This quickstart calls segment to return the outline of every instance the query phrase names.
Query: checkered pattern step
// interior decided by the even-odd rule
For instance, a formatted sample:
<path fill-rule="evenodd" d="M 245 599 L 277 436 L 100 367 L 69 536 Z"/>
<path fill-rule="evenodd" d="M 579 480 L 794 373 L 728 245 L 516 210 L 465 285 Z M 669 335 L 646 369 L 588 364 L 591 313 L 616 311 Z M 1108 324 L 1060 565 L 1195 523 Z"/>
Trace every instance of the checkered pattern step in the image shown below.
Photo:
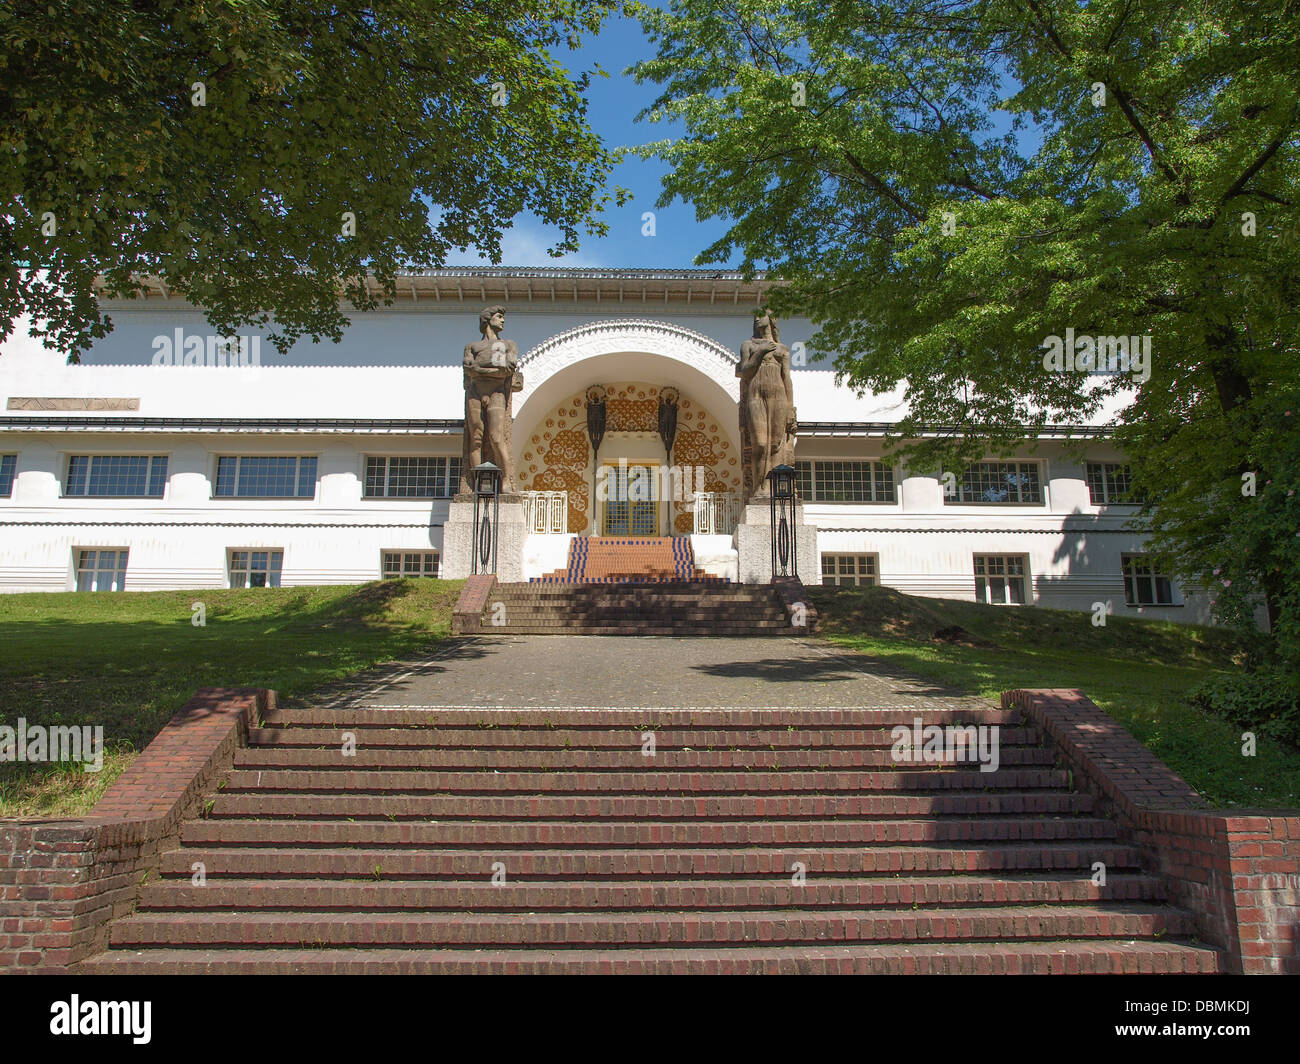
<path fill-rule="evenodd" d="M 689 537 L 652 537 L 610 536 L 606 537 L 577 537 L 571 542 L 567 567 L 533 579 L 529 582 L 548 584 L 671 583 L 689 582 L 707 584 L 724 584 L 729 582 L 726 578 L 710 575 L 696 568 Z"/>

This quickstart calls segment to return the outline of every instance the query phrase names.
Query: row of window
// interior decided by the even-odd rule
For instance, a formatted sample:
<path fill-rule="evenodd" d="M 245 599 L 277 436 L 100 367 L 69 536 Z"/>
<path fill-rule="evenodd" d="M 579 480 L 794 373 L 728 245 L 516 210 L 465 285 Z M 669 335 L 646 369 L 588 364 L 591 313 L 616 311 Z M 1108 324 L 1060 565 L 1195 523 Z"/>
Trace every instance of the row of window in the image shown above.
<path fill-rule="evenodd" d="M 972 556 L 976 601 L 991 604 L 1025 604 L 1029 599 L 1027 556 L 977 554 Z M 76 587 L 80 591 L 124 591 L 129 553 L 127 548 L 78 549 L 77 554 Z M 233 588 L 281 587 L 283 549 L 232 549 L 227 552 L 229 585 Z M 1122 565 L 1125 587 L 1125 600 L 1128 605 L 1173 605 L 1172 578 L 1159 573 L 1145 555 L 1122 555 Z M 879 584 L 878 555 L 874 554 L 827 554 L 821 555 L 821 584 L 837 586 L 871 586 Z M 383 578 L 437 577 L 440 569 L 438 551 L 381 551 L 380 573 Z"/>
<path fill-rule="evenodd" d="M 796 490 L 802 500 L 817 502 L 891 503 L 896 502 L 896 489 L 893 469 L 877 461 L 815 459 L 795 462 Z M 944 495 L 947 502 L 982 505 L 1040 505 L 1044 502 L 1040 462 L 980 462 L 972 464 L 960 477 L 944 475 Z M 1131 492 L 1129 467 L 1120 463 L 1087 462 L 1086 477 L 1092 505 L 1132 503 L 1136 501 Z"/>
<path fill-rule="evenodd" d="M 316 456 L 220 456 L 217 460 L 215 498 L 314 498 L 317 473 Z M 167 480 L 168 456 L 74 455 L 68 457 L 63 492 L 68 497 L 161 497 Z M 801 499 L 817 502 L 896 503 L 894 469 L 877 461 L 816 459 L 796 462 L 796 488 Z M 460 477 L 460 457 L 366 457 L 363 498 L 447 498 L 454 494 Z M 1039 462 L 979 462 L 969 467 L 960 478 L 945 476 L 945 498 L 951 502 L 984 505 L 1039 505 L 1044 503 Z M 1087 462 L 1085 472 L 1092 504 L 1098 505 L 1134 502 L 1128 467 L 1119 463 Z M 0 496 L 10 496 L 16 468 L 16 455 L 0 455 Z"/>
<path fill-rule="evenodd" d="M 975 554 L 973 558 L 973 574 L 977 601 L 990 604 L 1024 604 L 1029 601 L 1028 556 Z M 1121 559 L 1126 605 L 1174 605 L 1173 581 L 1169 576 L 1160 573 L 1146 555 L 1126 554 Z M 822 554 L 821 559 L 821 581 L 824 586 L 873 586 L 879 584 L 878 558 L 877 554 Z"/>
<path fill-rule="evenodd" d="M 125 591 L 129 548 L 76 549 L 76 590 L 81 591 Z M 281 587 L 283 549 L 232 549 L 227 551 L 227 572 L 230 588 Z M 386 551 L 381 552 L 380 574 L 384 578 L 415 577 L 437 577 L 439 572 L 439 556 L 437 551 Z"/>
<path fill-rule="evenodd" d="M 69 455 L 64 478 L 65 497 L 163 497 L 169 463 L 167 455 Z M 217 458 L 215 498 L 315 498 L 318 459 L 313 456 L 221 456 Z M 455 493 L 460 477 L 460 457 L 437 456 L 433 457 L 366 457 L 364 498 L 447 498 Z M 10 496 L 16 472 L 16 454 L 0 455 L 0 497 Z"/>

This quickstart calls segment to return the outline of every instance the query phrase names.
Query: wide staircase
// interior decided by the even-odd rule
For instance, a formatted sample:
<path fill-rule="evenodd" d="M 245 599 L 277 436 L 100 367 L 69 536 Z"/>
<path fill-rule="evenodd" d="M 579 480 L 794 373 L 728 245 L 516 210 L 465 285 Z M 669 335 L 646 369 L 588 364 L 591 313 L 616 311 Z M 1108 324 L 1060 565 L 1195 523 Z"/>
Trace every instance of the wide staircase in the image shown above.
<path fill-rule="evenodd" d="M 1190 916 L 1166 903 L 1163 888 L 1084 795 L 1072 791 L 1036 732 L 1007 710 L 928 710 L 924 722 L 1001 726 L 1001 768 L 985 774 L 969 763 L 895 763 L 890 729 L 917 717 L 906 710 L 461 710 L 284 708 L 270 712 L 198 818 L 184 823 L 179 848 L 161 855 L 161 875 L 144 883 L 137 912 L 111 925 L 111 950 L 80 965 L 91 973 L 381 972 L 386 973 L 984 973 L 1213 972 L 1219 954 L 1191 941 Z"/>
<path fill-rule="evenodd" d="M 808 634 L 813 625 L 794 627 L 779 594 L 770 585 L 738 585 L 697 568 L 689 537 L 601 537 L 575 537 L 570 543 L 566 568 L 521 584 L 497 584 L 482 615 L 484 629 L 494 634 L 634 635 L 719 635 L 746 636 Z"/>
<path fill-rule="evenodd" d="M 794 628 L 778 592 L 770 585 L 708 585 L 692 582 L 664 582 L 641 584 L 501 584 L 494 586 L 483 614 L 484 629 L 493 634 L 590 635 L 677 635 L 759 636 L 808 635 L 810 627 Z"/>

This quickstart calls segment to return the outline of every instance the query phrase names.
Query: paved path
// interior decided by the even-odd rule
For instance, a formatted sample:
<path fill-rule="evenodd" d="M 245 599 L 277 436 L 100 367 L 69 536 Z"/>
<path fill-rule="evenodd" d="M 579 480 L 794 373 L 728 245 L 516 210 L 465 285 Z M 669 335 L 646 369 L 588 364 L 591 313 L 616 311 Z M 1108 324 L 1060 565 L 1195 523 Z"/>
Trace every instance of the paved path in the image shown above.
<path fill-rule="evenodd" d="M 380 707 L 571 708 L 846 707 L 855 708 L 945 708 L 988 707 L 985 701 L 957 694 L 891 666 L 814 639 L 688 637 L 548 636 L 484 636 L 459 639 L 427 658 L 372 670 L 321 694 L 314 703 Z"/>

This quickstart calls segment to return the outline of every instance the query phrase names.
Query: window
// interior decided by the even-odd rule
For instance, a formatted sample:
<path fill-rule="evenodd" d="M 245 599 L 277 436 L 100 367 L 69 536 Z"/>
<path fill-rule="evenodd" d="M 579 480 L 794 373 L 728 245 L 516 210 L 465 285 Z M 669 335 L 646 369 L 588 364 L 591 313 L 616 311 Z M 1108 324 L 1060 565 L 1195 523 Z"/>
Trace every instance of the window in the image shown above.
<path fill-rule="evenodd" d="M 974 570 L 977 601 L 989 604 L 1023 604 L 1027 601 L 1026 586 L 1026 557 L 1018 555 L 974 555 Z"/>
<path fill-rule="evenodd" d="M 128 555 L 128 549 L 81 549 L 76 552 L 77 560 L 76 587 L 77 591 L 123 591 L 124 587 Z"/>
<path fill-rule="evenodd" d="M 821 558 L 822 584 L 833 586 L 873 586 L 877 584 L 877 554 L 823 554 Z"/>
<path fill-rule="evenodd" d="M 226 456 L 218 458 L 216 497 L 314 498 L 317 460 L 313 457 Z"/>
<path fill-rule="evenodd" d="M 167 477 L 168 456 L 75 455 L 68 458 L 64 496 L 143 497 L 159 497 L 163 495 Z"/>
<path fill-rule="evenodd" d="M 1136 501 L 1131 488 L 1129 466 L 1125 464 L 1111 463 L 1088 462 L 1085 467 L 1091 503 L 1095 505 L 1132 503 Z"/>
<path fill-rule="evenodd" d="M 1039 504 L 1043 502 L 1040 481 L 1039 465 L 1035 462 L 982 462 L 971 465 L 957 482 L 957 499 L 951 501 L 960 503 L 1012 505 Z"/>
<path fill-rule="evenodd" d="M 890 503 L 895 502 L 895 489 L 892 468 L 880 462 L 872 461 L 818 459 L 796 462 L 796 492 L 804 501 Z"/>
<path fill-rule="evenodd" d="M 460 457 L 366 457 L 364 494 L 365 498 L 446 498 L 455 494 L 460 481 Z"/>
<path fill-rule="evenodd" d="M 229 556 L 229 570 L 230 584 L 231 588 L 280 587 L 283 555 L 283 550 L 231 550 Z"/>
<path fill-rule="evenodd" d="M 1122 555 L 1122 562 L 1126 604 L 1131 606 L 1144 605 L 1174 605 L 1173 584 L 1170 577 L 1159 573 L 1151 559 L 1144 555 Z"/>
<path fill-rule="evenodd" d="M 417 577 L 437 577 L 439 573 L 439 552 L 416 552 L 382 551 L 382 578 Z"/>
<path fill-rule="evenodd" d="M 7 497 L 11 495 L 16 472 L 16 455 L 12 454 L 0 455 L 0 496 Z"/>

